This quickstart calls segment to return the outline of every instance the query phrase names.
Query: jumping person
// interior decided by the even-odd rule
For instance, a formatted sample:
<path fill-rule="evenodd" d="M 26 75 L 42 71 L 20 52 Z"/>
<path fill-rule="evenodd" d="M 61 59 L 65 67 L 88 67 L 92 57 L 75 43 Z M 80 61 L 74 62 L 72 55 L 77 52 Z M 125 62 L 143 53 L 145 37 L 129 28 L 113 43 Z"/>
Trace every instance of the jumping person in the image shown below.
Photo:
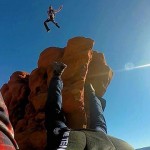
<path fill-rule="evenodd" d="M 48 15 L 48 19 L 44 22 L 44 25 L 48 33 L 50 30 L 47 24 L 47 23 L 51 21 L 52 22 L 59 28 L 61 27 L 57 24 L 59 23 L 56 23 L 54 19 L 55 19 L 55 14 L 59 12 L 59 10 L 60 12 L 63 6 L 60 6 L 58 10 L 54 10 L 52 6 L 50 6 L 48 12 L 47 10 Z"/>
<path fill-rule="evenodd" d="M 47 99 L 45 106 L 45 125 L 47 132 L 47 143 L 46 150 L 56 150 L 59 146 L 59 144 L 61 149 L 63 146 L 64 150 L 67 146 L 68 142 L 68 138 L 66 137 L 70 136 L 66 134 L 65 135 L 64 139 L 67 139 L 67 141 L 63 142 L 61 147 L 61 140 L 63 137 L 65 132 L 70 131 L 68 127 L 66 125 L 66 121 L 62 108 L 62 94 L 61 92 L 63 87 L 63 83 L 61 79 L 61 76 L 67 65 L 63 64 L 64 63 L 55 62 L 53 65 L 53 76 L 49 84 L 48 90 L 48 94 Z"/>

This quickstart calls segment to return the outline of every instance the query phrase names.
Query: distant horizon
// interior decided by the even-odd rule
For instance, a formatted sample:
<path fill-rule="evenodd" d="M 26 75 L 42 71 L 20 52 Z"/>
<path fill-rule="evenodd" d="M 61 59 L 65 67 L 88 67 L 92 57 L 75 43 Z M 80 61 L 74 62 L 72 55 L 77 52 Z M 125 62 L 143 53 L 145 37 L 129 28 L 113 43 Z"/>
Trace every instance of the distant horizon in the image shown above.
<path fill-rule="evenodd" d="M 144 148 L 139 148 L 135 150 L 150 150 L 150 147 L 142 147 Z"/>

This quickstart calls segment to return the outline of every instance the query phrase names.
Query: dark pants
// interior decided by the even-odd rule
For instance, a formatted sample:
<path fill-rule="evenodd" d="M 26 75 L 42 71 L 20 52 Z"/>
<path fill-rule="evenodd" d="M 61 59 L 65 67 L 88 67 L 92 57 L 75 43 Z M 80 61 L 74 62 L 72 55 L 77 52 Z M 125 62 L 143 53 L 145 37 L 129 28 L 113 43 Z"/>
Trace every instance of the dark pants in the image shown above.
<path fill-rule="evenodd" d="M 44 25 L 47 31 L 49 31 L 50 30 L 47 24 L 48 22 L 52 22 L 53 23 L 59 28 L 61 27 L 53 20 L 55 19 L 52 19 L 48 18 L 44 23 Z"/>
<path fill-rule="evenodd" d="M 107 128 L 105 119 L 103 113 L 103 109 L 105 108 L 104 104 L 102 107 L 102 102 L 103 104 L 105 100 L 104 99 L 100 97 L 98 98 L 95 93 L 95 92 L 92 91 L 89 85 L 87 86 L 85 86 L 85 94 L 87 99 L 89 103 L 89 113 L 90 111 L 89 116 L 90 116 L 88 128 L 93 129 L 97 131 L 104 131 L 102 132 L 107 133 Z"/>
<path fill-rule="evenodd" d="M 103 113 L 103 111 L 100 99 L 98 99 L 96 95 L 94 94 L 96 93 L 91 93 L 90 102 L 90 129 L 94 129 L 98 131 L 102 131 L 106 133 L 107 133 L 107 128 L 105 119 Z"/>
<path fill-rule="evenodd" d="M 54 132 L 54 129 L 60 129 L 67 128 L 66 123 L 65 125 L 66 120 L 62 109 L 62 94 L 61 92 L 63 87 L 63 83 L 61 79 L 57 76 L 55 76 L 51 79 L 48 90 L 48 94 L 46 103 L 45 108 L 45 125 L 47 132 L 47 145 L 46 150 L 54 150 L 58 147 L 62 135 L 60 134 L 56 135 Z M 107 129 L 102 107 L 100 99 L 98 99 L 94 92 L 89 91 L 91 90 L 86 90 L 87 96 L 90 106 L 90 123 L 89 128 L 98 131 L 102 131 L 106 133 L 107 133 Z"/>
<path fill-rule="evenodd" d="M 62 134 L 54 134 L 54 129 L 62 129 L 67 127 L 65 123 L 66 122 L 65 117 L 63 113 L 62 106 L 62 94 L 61 92 L 63 87 L 63 83 L 59 77 L 57 76 L 55 76 L 51 79 L 48 90 L 48 94 L 46 103 L 45 108 L 45 125 L 47 132 L 47 145 L 46 150 L 55 150 L 58 146 L 60 141 L 61 135 Z"/>

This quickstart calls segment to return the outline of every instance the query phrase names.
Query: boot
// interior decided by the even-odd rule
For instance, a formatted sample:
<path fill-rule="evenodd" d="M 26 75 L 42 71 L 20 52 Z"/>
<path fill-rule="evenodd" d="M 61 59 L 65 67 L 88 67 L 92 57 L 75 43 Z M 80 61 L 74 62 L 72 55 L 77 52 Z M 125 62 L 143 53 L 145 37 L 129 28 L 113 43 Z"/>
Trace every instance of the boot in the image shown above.
<path fill-rule="evenodd" d="M 51 30 L 48 28 L 47 31 L 48 32 Z"/>
<path fill-rule="evenodd" d="M 59 28 L 61 27 L 56 23 L 55 25 Z"/>
<path fill-rule="evenodd" d="M 53 71 L 54 75 L 59 76 L 61 76 L 67 66 L 67 65 L 61 62 L 54 62 L 53 67 Z"/>

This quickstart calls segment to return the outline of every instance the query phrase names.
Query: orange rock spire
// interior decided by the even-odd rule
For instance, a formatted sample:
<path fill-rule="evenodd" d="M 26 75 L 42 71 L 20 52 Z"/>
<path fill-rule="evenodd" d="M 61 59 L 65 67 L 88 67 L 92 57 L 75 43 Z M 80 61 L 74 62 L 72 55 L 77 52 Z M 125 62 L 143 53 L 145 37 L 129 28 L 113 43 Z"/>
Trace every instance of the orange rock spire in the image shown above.
<path fill-rule="evenodd" d="M 38 62 L 38 67 L 29 74 L 25 72 L 21 72 L 19 71 L 12 74 L 8 83 L 3 85 L 1 92 L 3 96 L 7 106 L 10 114 L 10 118 L 15 129 L 16 138 L 21 150 L 27 150 L 25 149 L 35 148 L 38 150 L 42 149 L 46 141 L 45 137 L 44 118 L 44 107 L 46 99 L 47 93 L 47 87 L 52 75 L 52 71 L 51 64 L 55 61 L 60 61 L 64 63 L 68 66 L 62 76 L 64 82 L 63 97 L 63 108 L 66 114 L 68 124 L 70 128 L 83 128 L 84 125 L 86 125 L 86 118 L 85 105 L 86 101 L 84 98 L 84 86 L 85 82 L 91 82 L 95 90 L 97 95 L 103 96 L 112 78 L 113 73 L 109 66 L 107 65 L 103 54 L 93 50 L 94 41 L 92 39 L 81 37 L 76 37 L 69 40 L 66 47 L 64 48 L 51 47 L 46 49 L 40 54 Z"/>

